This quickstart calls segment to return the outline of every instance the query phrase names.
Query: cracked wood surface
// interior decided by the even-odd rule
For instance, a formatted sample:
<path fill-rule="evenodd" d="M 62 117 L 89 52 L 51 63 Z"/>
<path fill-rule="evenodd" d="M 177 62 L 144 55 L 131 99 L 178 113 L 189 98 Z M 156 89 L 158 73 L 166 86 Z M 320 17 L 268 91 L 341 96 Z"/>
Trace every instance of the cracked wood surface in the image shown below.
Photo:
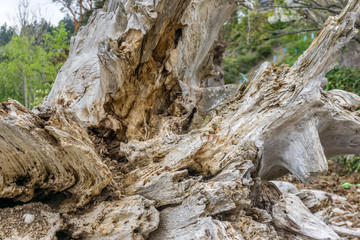
<path fill-rule="evenodd" d="M 339 16 L 330 18 L 309 48 L 292 67 L 263 65 L 248 85 L 201 88 L 201 83 L 211 69 L 209 50 L 222 24 L 239 3 L 251 8 L 247 1 L 184 0 L 177 3 L 169 0 L 142 1 L 110 0 L 102 9 L 95 12 L 87 25 L 72 39 L 70 57 L 59 74 L 45 104 L 32 113 L 13 101 L 3 102 L 0 114 L 2 132 L 6 137 L 1 138 L 0 150 L 10 154 L 0 156 L 1 166 L 0 198 L 15 201 L 40 201 L 60 193 L 63 200 L 56 204 L 62 221 L 54 227 L 43 227 L 52 233 L 59 231 L 81 239 L 113 238 L 130 239 L 250 239 L 337 239 L 336 233 L 308 210 L 298 197 L 283 195 L 276 186 L 266 181 L 281 176 L 289 171 L 303 182 L 310 181 L 327 170 L 326 158 L 338 154 L 360 152 L 360 136 L 359 96 L 339 90 L 326 92 L 321 89 L 326 83 L 325 73 L 333 67 L 338 51 L 357 33 L 353 23 L 359 15 L 360 1 L 351 0 Z M 22 213 L 23 209 L 17 206 L 14 210 Z M 30 232 L 23 232 L 24 236 L 32 237 Z M 21 233 L 14 225 L 14 232 Z"/>
<path fill-rule="evenodd" d="M 62 201 L 63 207 L 73 209 L 84 205 L 89 202 L 91 198 L 101 193 L 102 189 L 108 185 L 111 179 L 111 173 L 99 158 L 85 130 L 74 116 L 64 111 L 59 110 L 53 113 L 50 119 L 44 120 L 31 112 L 14 100 L 9 100 L 0 104 L 0 197 L 4 199 L 12 199 L 16 202 L 27 202 L 35 198 L 42 199 L 62 191 L 69 199 Z M 54 198 L 61 198 L 60 195 Z"/>

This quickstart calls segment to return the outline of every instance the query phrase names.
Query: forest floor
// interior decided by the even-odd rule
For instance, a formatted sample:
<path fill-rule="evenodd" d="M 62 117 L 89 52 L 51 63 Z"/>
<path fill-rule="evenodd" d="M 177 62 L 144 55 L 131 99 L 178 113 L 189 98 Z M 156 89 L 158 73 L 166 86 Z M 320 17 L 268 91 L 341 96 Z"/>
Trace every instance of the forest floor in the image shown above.
<path fill-rule="evenodd" d="M 346 188 L 342 185 L 345 183 L 349 183 L 355 185 L 360 183 L 360 174 L 356 172 L 349 174 L 344 171 L 344 166 L 331 160 L 329 162 L 329 169 L 327 173 L 310 184 L 302 184 L 292 175 L 287 175 L 280 180 L 291 182 L 300 190 L 304 189 L 319 190 L 329 193 L 329 197 L 327 201 L 322 201 L 321 205 L 317 209 L 311 211 L 316 215 L 320 217 L 326 223 L 334 226 L 347 228 L 350 229 L 360 229 L 360 187 L 352 186 Z M 333 193 L 341 198 L 336 199 L 330 197 L 330 195 L 334 196 Z M 346 239 L 360 239 L 358 238 L 350 237 Z"/>

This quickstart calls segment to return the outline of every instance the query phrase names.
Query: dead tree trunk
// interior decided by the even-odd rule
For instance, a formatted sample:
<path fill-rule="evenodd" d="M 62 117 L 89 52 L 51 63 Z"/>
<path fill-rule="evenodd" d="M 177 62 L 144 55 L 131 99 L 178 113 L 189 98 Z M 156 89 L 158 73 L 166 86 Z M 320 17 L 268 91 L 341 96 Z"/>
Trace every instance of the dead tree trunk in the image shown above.
<path fill-rule="evenodd" d="M 321 89 L 326 83 L 325 75 L 333 66 L 338 52 L 357 32 L 353 25 L 360 13 L 360 1 L 352 0 L 338 17 L 330 17 L 310 47 L 292 67 L 263 64 L 249 85 L 230 85 L 214 88 L 201 88 L 201 84 L 212 69 L 208 52 L 222 25 L 238 4 L 251 8 L 251 4 L 246 1 L 222 0 L 154 0 L 109 0 L 102 9 L 95 12 L 87 25 L 72 39 L 69 59 L 59 73 L 46 102 L 32 113 L 14 101 L 3 102 L 0 109 L 0 204 L 13 208 L 0 209 L 0 239 L 48 239 L 72 237 L 78 239 L 271 239 L 338 239 L 336 233 L 307 209 L 298 197 L 282 195 L 276 186 L 266 181 L 281 176 L 289 171 L 302 181 L 309 182 L 327 170 L 326 158 L 338 154 L 360 152 L 360 114 L 356 110 L 360 104 L 360 97 L 340 90 L 325 92 Z"/>

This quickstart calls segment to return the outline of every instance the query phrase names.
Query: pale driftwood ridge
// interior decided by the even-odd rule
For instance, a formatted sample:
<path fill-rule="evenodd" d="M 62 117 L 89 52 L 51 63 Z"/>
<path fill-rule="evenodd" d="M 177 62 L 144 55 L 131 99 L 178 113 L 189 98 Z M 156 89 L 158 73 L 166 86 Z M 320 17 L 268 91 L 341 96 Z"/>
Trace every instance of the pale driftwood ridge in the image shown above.
<path fill-rule="evenodd" d="M 13 100 L 2 103 L 0 110 L 0 199 L 11 204 L 32 201 L 41 201 L 47 196 L 62 196 L 57 202 L 53 198 L 48 209 L 38 202 L 12 208 L 17 213 L 10 216 L 7 209 L 0 209 L 0 216 L 9 216 L 12 220 L 0 219 L 0 238 L 6 238 L 10 234 L 16 238 L 53 239 L 57 231 L 65 230 L 75 238 L 88 239 L 110 238 L 131 239 L 280 239 L 338 239 L 337 233 L 311 213 L 298 197 L 281 193 L 274 185 L 266 181 L 280 176 L 289 171 L 303 181 L 310 181 L 327 170 L 326 157 L 344 153 L 360 153 L 360 121 L 359 112 L 360 98 L 353 94 L 338 90 L 324 92 L 325 74 L 333 66 L 338 52 L 356 33 L 354 22 L 359 15 L 360 1 L 351 1 L 339 16 L 330 18 L 311 46 L 292 67 L 264 64 L 248 86 L 228 86 L 213 88 L 201 88 L 201 82 L 212 69 L 209 52 L 221 26 L 239 3 L 251 8 L 247 1 L 187 0 L 179 1 L 167 0 L 143 1 L 109 0 L 104 8 L 94 13 L 89 22 L 72 40 L 69 58 L 60 72 L 46 102 L 32 113 Z M 43 230 L 36 232 L 15 227 L 15 223 L 23 221 L 22 216 L 29 212 L 42 222 Z M 47 216 L 59 219 L 56 223 L 49 221 Z"/>

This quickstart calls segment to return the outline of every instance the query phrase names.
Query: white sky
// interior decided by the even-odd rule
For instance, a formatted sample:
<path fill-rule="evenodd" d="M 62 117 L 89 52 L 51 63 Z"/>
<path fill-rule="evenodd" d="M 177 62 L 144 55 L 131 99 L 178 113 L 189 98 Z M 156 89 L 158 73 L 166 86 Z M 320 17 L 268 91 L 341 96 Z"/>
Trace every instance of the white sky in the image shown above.
<path fill-rule="evenodd" d="M 61 5 L 53 3 L 52 0 L 29 0 L 30 4 L 31 14 L 29 15 L 35 15 L 37 19 L 41 19 L 42 17 L 48 21 L 50 21 L 53 25 L 57 25 L 58 23 L 66 14 L 60 11 Z M 9 26 L 16 26 L 16 21 L 18 0 L 0 0 L 0 26 L 5 23 Z"/>

